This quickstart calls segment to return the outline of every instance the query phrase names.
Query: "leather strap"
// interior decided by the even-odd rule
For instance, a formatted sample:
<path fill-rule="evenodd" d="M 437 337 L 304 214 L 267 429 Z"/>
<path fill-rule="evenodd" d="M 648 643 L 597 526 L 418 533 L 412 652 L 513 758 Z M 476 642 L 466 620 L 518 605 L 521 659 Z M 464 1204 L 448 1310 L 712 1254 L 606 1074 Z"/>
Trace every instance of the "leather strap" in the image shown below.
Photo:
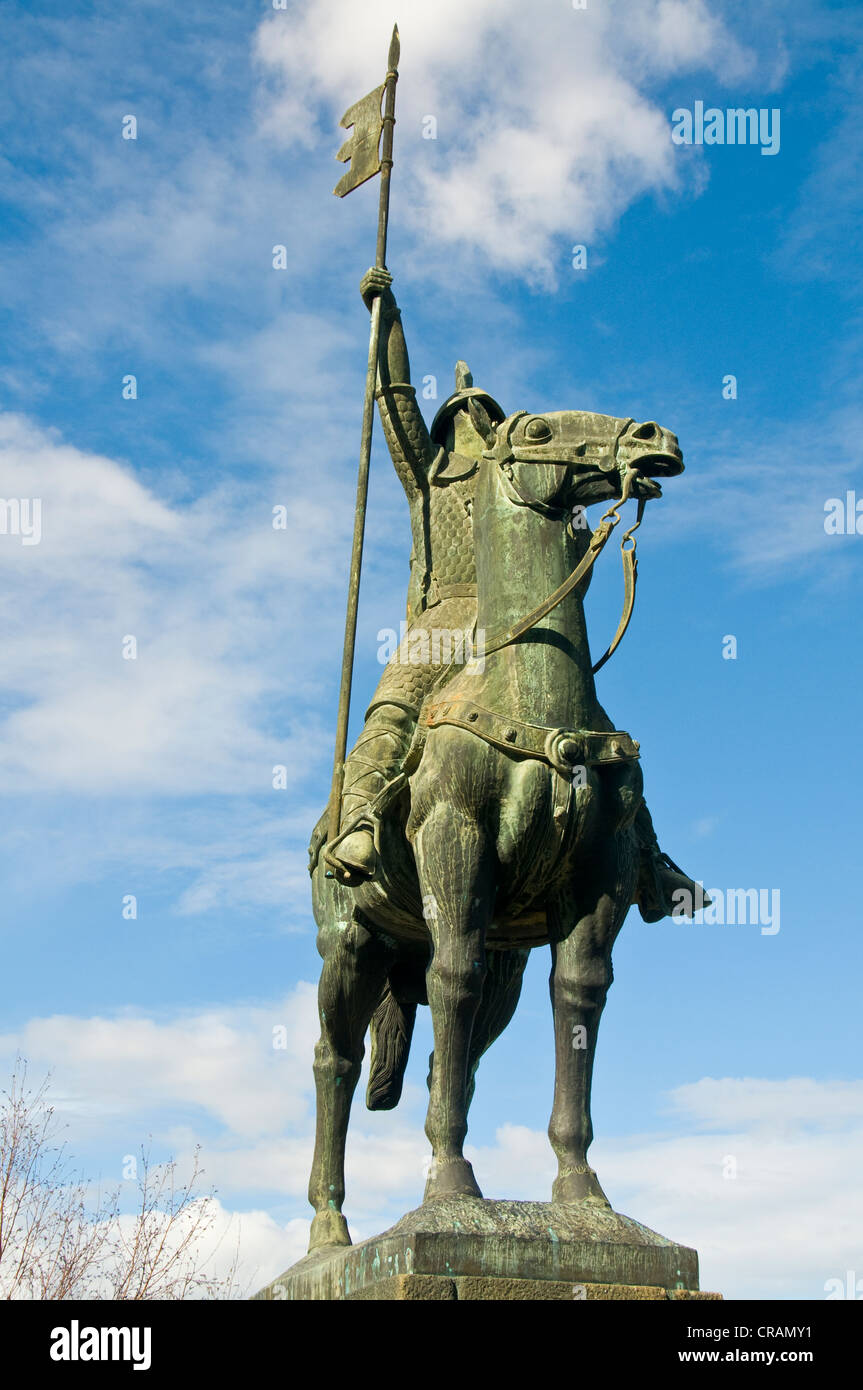
<path fill-rule="evenodd" d="M 420 717 L 421 723 L 430 728 L 443 724 L 452 724 L 474 733 L 488 743 L 508 751 L 521 753 L 547 762 L 559 771 L 571 776 L 573 767 L 636 760 L 640 757 L 639 744 L 623 731 L 570 730 L 534 724 L 489 710 L 469 700 L 459 698 L 448 700 L 444 697 L 424 707 Z"/>
<path fill-rule="evenodd" d="M 590 540 L 587 550 L 576 568 L 560 586 L 524 618 L 502 631 L 486 635 L 482 645 L 482 655 L 488 655 L 507 646 L 532 628 L 544 617 L 560 604 L 578 585 L 589 572 L 598 558 L 619 518 L 612 521 L 603 518 Z"/>
<path fill-rule="evenodd" d="M 459 597 L 477 597 L 477 587 L 476 582 L 465 582 L 461 583 L 446 584 L 438 583 L 437 588 L 441 600 Z"/>
<path fill-rule="evenodd" d="M 636 522 L 624 536 L 621 542 L 621 553 L 624 575 L 624 604 L 617 630 L 611 643 L 602 656 L 592 667 L 592 673 L 596 674 L 612 655 L 620 643 L 627 630 L 633 613 L 636 593 L 637 569 L 636 544 L 633 533 L 641 525 L 646 499 L 642 498 L 639 502 Z M 631 540 L 631 548 L 627 548 L 627 542 Z"/>
<path fill-rule="evenodd" d="M 592 568 L 620 519 L 619 510 L 629 498 L 633 481 L 637 475 L 636 469 L 628 469 L 625 475 L 621 499 L 605 513 L 591 538 L 587 550 L 576 568 L 562 584 L 528 615 L 506 629 L 485 637 L 481 654 L 485 656 L 503 648 L 527 632 L 552 611 L 577 587 Z M 627 630 L 634 608 L 637 567 L 633 534 L 641 524 L 646 498 L 639 500 L 636 523 L 626 533 L 621 543 L 625 588 L 624 606 L 617 631 L 609 647 L 592 669 L 594 675 L 613 654 Z M 627 549 L 626 542 L 632 540 L 631 549 Z"/>
<path fill-rule="evenodd" d="M 419 608 L 420 614 L 436 606 L 443 600 L 454 598 L 468 597 L 476 599 L 477 595 L 477 587 L 476 582 L 471 582 L 444 584 L 438 582 L 433 572 L 430 577 L 428 588 L 421 598 Z"/>

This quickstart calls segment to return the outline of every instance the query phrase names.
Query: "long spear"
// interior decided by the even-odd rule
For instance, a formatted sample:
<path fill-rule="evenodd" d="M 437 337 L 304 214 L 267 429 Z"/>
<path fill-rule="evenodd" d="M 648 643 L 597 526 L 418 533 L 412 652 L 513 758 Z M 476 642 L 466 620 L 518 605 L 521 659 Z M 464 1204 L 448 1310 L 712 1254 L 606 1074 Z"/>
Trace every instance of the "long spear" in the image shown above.
<path fill-rule="evenodd" d="M 369 348 L 364 400 L 353 541 L 348 593 L 332 784 L 329 805 L 328 840 L 333 841 L 339 834 L 355 643 L 368 488 L 382 299 L 376 294 L 372 304 Z M 335 156 L 343 162 L 350 160 L 350 167 L 334 189 L 336 196 L 344 196 L 380 171 L 381 175 L 375 268 L 385 269 L 396 86 L 400 48 L 398 28 L 395 24 L 388 53 L 388 69 L 385 82 L 349 109 L 339 123 L 346 128 L 353 127 L 353 133 Z M 384 136 L 379 156 L 381 132 Z M 381 116 L 381 97 L 385 100 Z"/>

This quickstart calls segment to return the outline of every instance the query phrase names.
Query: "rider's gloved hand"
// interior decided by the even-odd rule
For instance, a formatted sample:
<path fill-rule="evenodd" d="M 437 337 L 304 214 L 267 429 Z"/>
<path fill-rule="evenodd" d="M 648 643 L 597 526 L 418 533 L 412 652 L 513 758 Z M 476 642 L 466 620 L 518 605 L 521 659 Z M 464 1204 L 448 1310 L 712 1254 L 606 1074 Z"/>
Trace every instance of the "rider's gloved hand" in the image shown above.
<path fill-rule="evenodd" d="M 392 275 L 386 270 L 376 267 L 372 267 L 366 272 L 361 281 L 360 292 L 366 306 L 370 311 L 374 298 L 385 295 L 392 283 Z"/>

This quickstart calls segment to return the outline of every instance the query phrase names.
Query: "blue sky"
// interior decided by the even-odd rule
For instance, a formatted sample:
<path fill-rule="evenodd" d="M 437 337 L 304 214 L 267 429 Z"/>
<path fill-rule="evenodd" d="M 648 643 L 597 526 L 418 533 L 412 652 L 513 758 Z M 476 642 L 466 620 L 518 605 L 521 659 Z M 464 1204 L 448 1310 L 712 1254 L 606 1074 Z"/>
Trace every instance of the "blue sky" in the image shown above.
<path fill-rule="evenodd" d="M 196 1139 L 257 1279 L 271 1278 L 304 1249 L 317 969 L 304 848 L 328 792 L 367 336 L 358 280 L 373 258 L 377 186 L 334 200 L 341 111 L 381 80 L 392 19 L 402 34 L 389 254 L 417 381 L 434 374 L 441 403 L 459 356 L 506 409 L 588 409 L 657 421 L 678 433 L 688 469 L 646 513 L 635 621 L 598 687 L 612 718 L 641 741 L 647 793 L 663 847 L 709 887 L 780 889 L 781 927 L 626 923 L 596 1061 L 594 1162 L 616 1208 L 700 1249 L 703 1285 L 736 1296 L 823 1298 L 825 1280 L 863 1269 L 858 1173 L 863 1152 L 863 1090 L 857 1024 L 859 985 L 859 535 L 826 535 L 824 503 L 863 486 L 860 464 L 860 11 L 852 5 L 664 0 L 537 4 L 350 5 L 315 1 L 276 12 L 268 4 L 6 5 L 0 148 L 0 495 L 42 498 L 41 544 L 1 534 L 0 921 L 6 981 L 0 1047 L 51 1073 L 73 1146 L 92 1172 L 118 1180 L 124 1156 L 152 1134 L 155 1150 L 187 1160 Z M 487 1195 L 546 1198 L 553 1172 L 545 1128 L 553 1083 L 546 952 L 534 953 L 517 1019 L 483 1063 L 471 1120 L 476 1170 Z M 390 1116 L 354 1111 L 347 1210 L 356 1238 L 381 1229 L 422 1197 L 424 1075 L 431 1028 L 418 1029 L 404 1105 Z M 379 436 L 374 446 L 353 728 L 379 676 L 377 632 L 402 618 L 409 546 L 406 507 Z M 695 104 L 780 109 L 781 150 L 770 158 L 751 146 L 675 147 L 670 113 Z M 610 555 L 590 590 L 589 626 L 600 651 L 617 623 L 620 576 Z M 272 790 L 273 765 L 289 766 L 288 790 Z M 571 268 L 573 245 L 588 246 L 587 270 Z M 288 247 L 288 270 L 272 269 L 275 244 Z M 282 1023 L 291 1044 L 274 1052 L 271 1029 Z M 288 507 L 288 530 L 272 530 L 275 505 Z M 126 634 L 138 638 L 137 661 L 121 658 Z M 137 117 L 137 140 L 121 137 L 125 115 Z M 126 374 L 137 377 L 138 399 L 121 397 Z M 126 894 L 138 898 L 137 920 L 121 916 Z M 725 375 L 737 377 L 737 399 L 722 399 Z M 737 637 L 737 660 L 721 657 L 726 635 Z"/>

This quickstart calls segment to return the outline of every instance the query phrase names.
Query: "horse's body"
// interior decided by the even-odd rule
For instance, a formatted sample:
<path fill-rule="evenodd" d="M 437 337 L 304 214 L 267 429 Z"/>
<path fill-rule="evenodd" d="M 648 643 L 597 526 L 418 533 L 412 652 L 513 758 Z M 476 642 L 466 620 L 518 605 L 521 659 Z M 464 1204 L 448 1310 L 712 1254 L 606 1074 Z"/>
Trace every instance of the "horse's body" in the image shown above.
<path fill-rule="evenodd" d="M 309 1197 L 316 1211 L 311 1246 L 349 1240 L 343 1216 L 345 1136 L 367 1028 L 372 1025 L 373 1058 L 368 1103 L 376 1109 L 397 1103 L 417 1003 L 429 1002 L 435 1031 L 426 1131 L 434 1153 L 425 1199 L 454 1194 L 481 1195 L 463 1148 L 478 1058 L 512 1018 L 529 949 L 547 942 L 552 950 L 551 995 L 555 1029 L 556 1083 L 549 1134 L 560 1165 L 552 1199 L 607 1201 L 586 1157 L 591 1138 L 590 1087 L 598 1024 L 611 978 L 611 947 L 633 900 L 638 858 L 632 824 L 643 798 L 637 744 L 612 726 L 596 697 L 580 585 L 513 640 L 507 634 L 575 571 L 588 549 L 588 534 L 565 525 L 573 505 L 620 497 L 624 477 L 638 496 L 659 494 L 645 475 L 678 472 L 682 466 L 675 438 L 657 426 L 574 412 L 529 418 L 522 412 L 495 428 L 478 414 L 487 442 L 473 510 L 477 569 L 477 662 L 464 667 L 427 701 L 419 722 L 426 740 L 409 754 L 403 779 L 381 819 L 378 874 L 352 889 L 327 876 L 322 857 L 312 878 L 323 966 L 320 989 L 321 1040 L 315 1055 L 319 1126 Z"/>

